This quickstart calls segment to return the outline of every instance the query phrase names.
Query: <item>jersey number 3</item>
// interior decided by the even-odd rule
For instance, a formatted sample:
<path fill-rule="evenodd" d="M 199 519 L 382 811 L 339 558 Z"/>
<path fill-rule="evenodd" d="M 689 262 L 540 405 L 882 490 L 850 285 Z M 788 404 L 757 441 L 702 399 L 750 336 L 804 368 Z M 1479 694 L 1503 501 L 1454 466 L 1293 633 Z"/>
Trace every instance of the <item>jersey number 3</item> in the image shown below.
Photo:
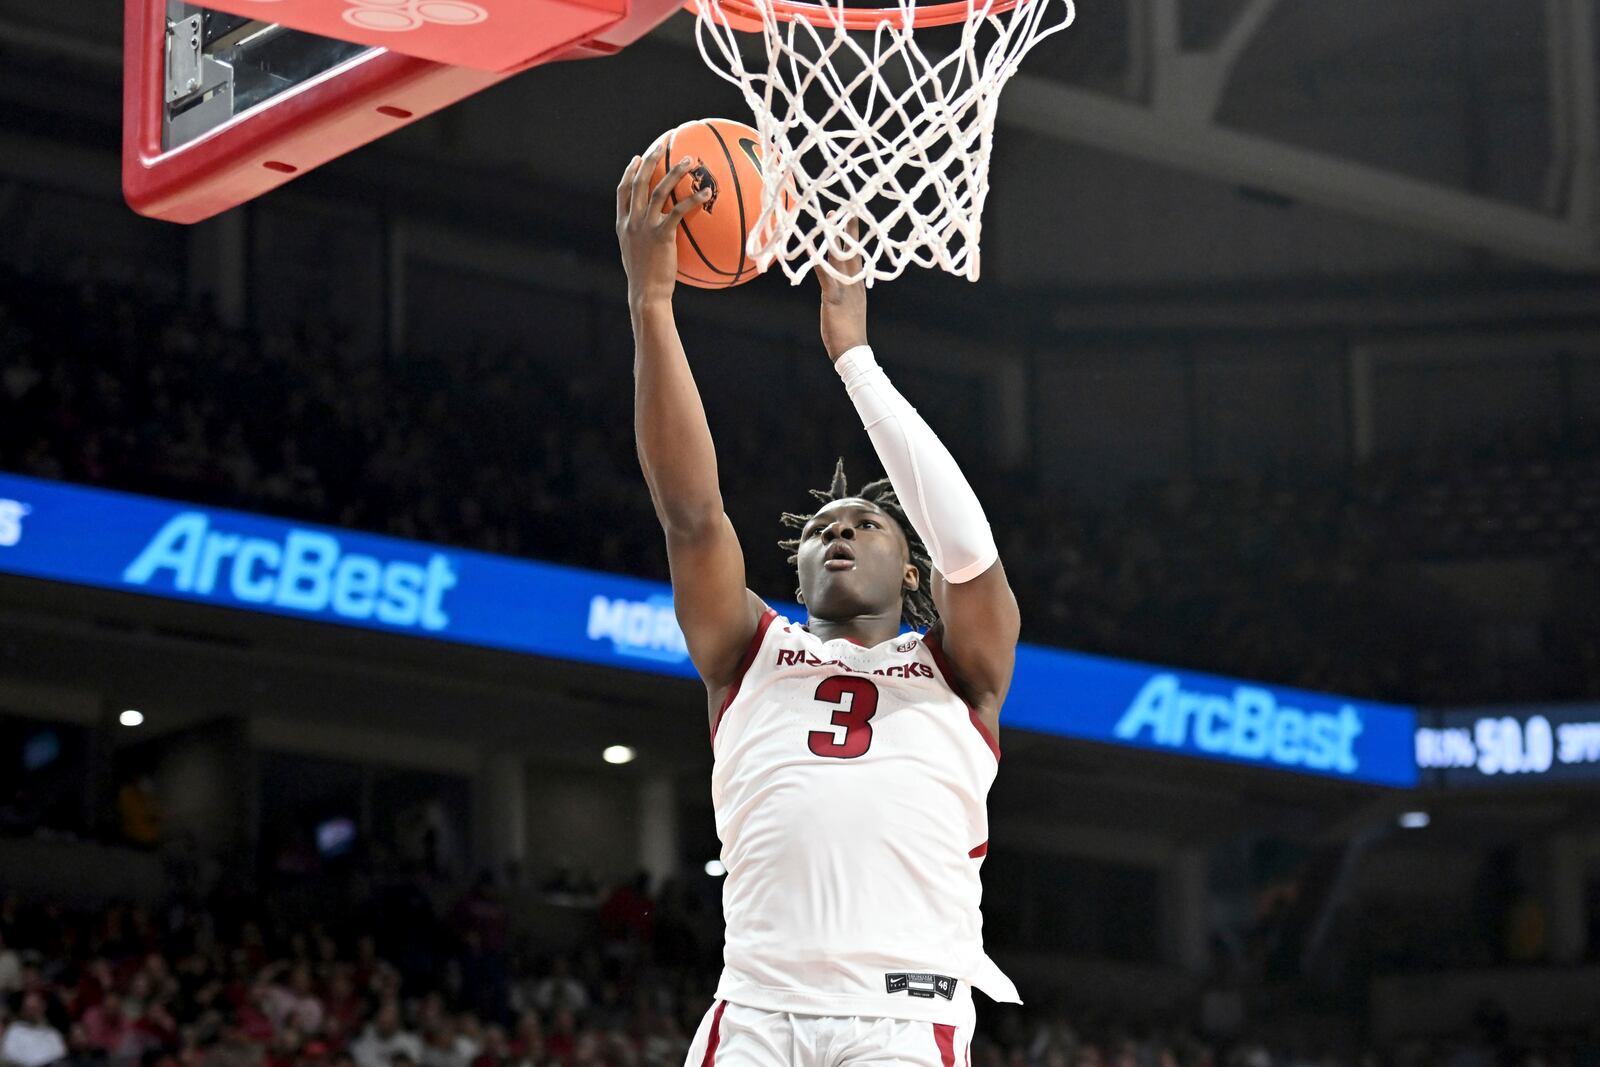
<path fill-rule="evenodd" d="M 832 726 L 847 728 L 841 741 L 831 729 L 809 732 L 809 749 L 816 756 L 849 759 L 859 757 L 867 751 L 872 741 L 872 729 L 870 721 L 878 709 L 879 691 L 875 684 L 861 677 L 847 676 L 834 676 L 821 681 L 814 698 L 829 705 L 846 705 L 834 709 L 831 719 Z"/>

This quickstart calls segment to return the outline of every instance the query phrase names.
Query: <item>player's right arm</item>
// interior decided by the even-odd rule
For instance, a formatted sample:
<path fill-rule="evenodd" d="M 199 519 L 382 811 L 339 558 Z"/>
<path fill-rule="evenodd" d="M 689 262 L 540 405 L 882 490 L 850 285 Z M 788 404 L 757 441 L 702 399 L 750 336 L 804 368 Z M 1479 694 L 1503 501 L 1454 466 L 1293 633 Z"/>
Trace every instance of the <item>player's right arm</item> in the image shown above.
<path fill-rule="evenodd" d="M 714 446 L 702 402 L 675 325 L 672 302 L 676 273 L 676 235 L 678 222 L 704 204 L 704 194 L 686 198 L 664 213 L 668 194 L 688 170 L 689 160 L 679 161 L 652 190 L 649 181 L 664 148 L 659 143 L 646 157 L 632 159 L 617 190 L 617 233 L 629 284 L 629 307 L 635 338 L 635 429 L 640 463 L 658 517 L 665 533 L 676 613 L 691 658 L 708 689 L 712 709 L 720 705 L 723 694 L 736 679 L 741 660 L 766 608 L 764 602 L 747 589 L 742 549 L 722 504 Z"/>

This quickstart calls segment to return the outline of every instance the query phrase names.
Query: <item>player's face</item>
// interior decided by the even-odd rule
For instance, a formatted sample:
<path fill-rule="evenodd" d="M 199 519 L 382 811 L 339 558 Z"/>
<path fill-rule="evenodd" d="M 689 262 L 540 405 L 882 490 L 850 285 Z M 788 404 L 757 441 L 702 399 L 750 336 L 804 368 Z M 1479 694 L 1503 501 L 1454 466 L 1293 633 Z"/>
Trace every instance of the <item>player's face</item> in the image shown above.
<path fill-rule="evenodd" d="M 797 560 L 800 590 L 809 612 L 823 618 L 841 619 L 870 614 L 898 613 L 903 589 L 916 586 L 917 571 L 909 565 L 909 546 L 897 522 L 876 506 L 861 499 L 847 498 L 824 505 L 802 528 Z"/>

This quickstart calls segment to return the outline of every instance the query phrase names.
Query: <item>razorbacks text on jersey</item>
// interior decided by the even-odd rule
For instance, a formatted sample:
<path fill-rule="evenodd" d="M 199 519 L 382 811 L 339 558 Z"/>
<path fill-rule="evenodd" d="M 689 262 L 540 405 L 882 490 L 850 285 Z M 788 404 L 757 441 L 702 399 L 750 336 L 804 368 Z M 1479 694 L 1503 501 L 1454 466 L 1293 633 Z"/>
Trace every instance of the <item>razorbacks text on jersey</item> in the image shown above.
<path fill-rule="evenodd" d="M 713 798 L 724 866 L 725 966 L 716 998 L 766 1011 L 962 1022 L 970 1017 L 973 985 L 998 1001 L 1020 1002 L 1015 987 L 983 952 L 979 868 L 988 846 L 986 796 L 998 770 L 999 746 L 950 684 L 936 641 L 911 632 L 868 649 L 847 639 L 824 640 L 770 610 L 764 616 L 713 728 Z"/>

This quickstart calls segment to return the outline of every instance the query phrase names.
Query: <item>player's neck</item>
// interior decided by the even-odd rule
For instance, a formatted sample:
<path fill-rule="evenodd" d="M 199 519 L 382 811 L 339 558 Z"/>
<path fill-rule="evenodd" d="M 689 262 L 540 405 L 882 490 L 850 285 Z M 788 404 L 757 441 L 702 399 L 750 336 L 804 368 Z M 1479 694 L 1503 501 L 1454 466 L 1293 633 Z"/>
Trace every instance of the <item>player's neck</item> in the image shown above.
<path fill-rule="evenodd" d="M 864 615 L 841 619 L 826 619 L 813 614 L 808 618 L 806 629 L 824 641 L 847 639 L 868 647 L 873 647 L 898 635 L 901 628 L 898 614 L 892 617 L 885 615 Z"/>

